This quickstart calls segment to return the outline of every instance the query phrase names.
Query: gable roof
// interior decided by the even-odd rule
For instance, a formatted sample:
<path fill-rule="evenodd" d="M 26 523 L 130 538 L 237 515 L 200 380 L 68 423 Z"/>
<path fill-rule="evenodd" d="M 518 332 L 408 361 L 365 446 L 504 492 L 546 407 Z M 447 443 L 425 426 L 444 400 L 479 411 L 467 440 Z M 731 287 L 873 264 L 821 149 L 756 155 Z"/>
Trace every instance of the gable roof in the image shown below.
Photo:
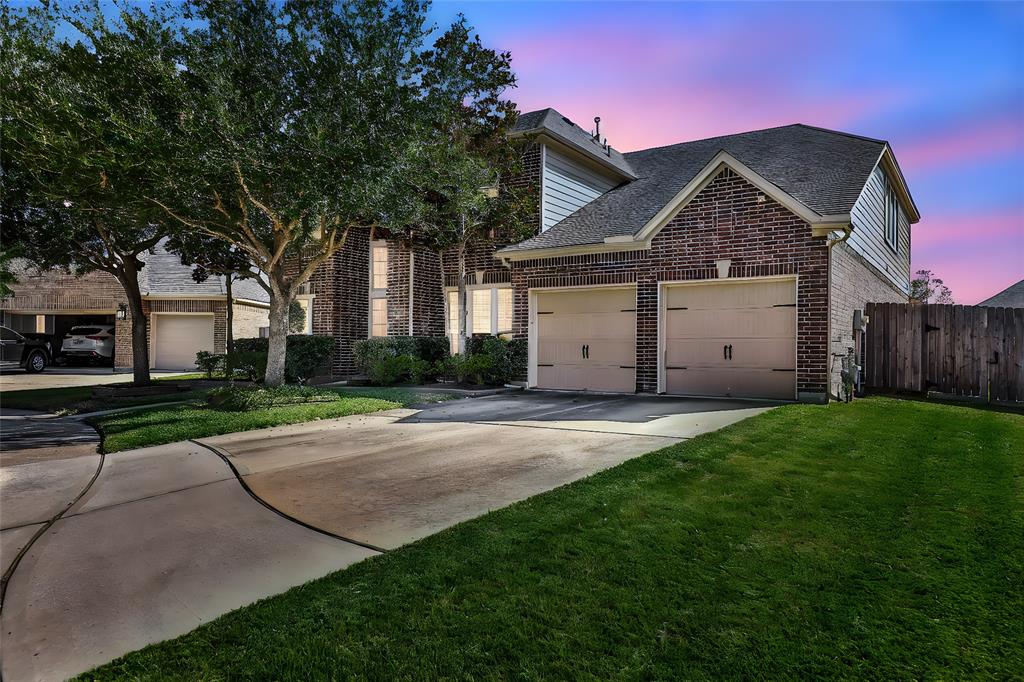
<path fill-rule="evenodd" d="M 890 148 L 885 141 L 799 124 L 712 138 L 627 153 L 623 156 L 638 178 L 604 194 L 539 235 L 501 251 L 507 253 L 627 241 L 639 232 L 718 156 L 724 152 L 724 158 L 734 160 L 783 193 L 822 217 L 848 215 L 859 197 L 872 171 Z"/>
<path fill-rule="evenodd" d="M 149 252 L 142 252 L 139 257 L 147 264 L 139 272 L 140 289 L 143 296 L 176 297 L 184 298 L 210 296 L 222 296 L 226 294 L 225 280 L 223 276 L 212 275 L 203 282 L 197 282 L 192 279 L 192 266 L 182 265 L 180 256 L 167 250 L 166 245 L 167 239 L 163 239 Z M 268 303 L 270 297 L 265 290 L 251 278 L 232 281 L 232 298 Z"/>
<path fill-rule="evenodd" d="M 989 298 L 977 304 L 978 306 L 997 307 L 1024 308 L 1024 278 L 1004 290 Z"/>
<path fill-rule="evenodd" d="M 535 135 L 546 135 L 582 153 L 587 157 L 612 170 L 626 179 L 633 179 L 637 177 L 623 154 L 610 147 L 605 147 L 589 133 L 552 108 L 520 114 L 510 132 L 510 136 Z"/>

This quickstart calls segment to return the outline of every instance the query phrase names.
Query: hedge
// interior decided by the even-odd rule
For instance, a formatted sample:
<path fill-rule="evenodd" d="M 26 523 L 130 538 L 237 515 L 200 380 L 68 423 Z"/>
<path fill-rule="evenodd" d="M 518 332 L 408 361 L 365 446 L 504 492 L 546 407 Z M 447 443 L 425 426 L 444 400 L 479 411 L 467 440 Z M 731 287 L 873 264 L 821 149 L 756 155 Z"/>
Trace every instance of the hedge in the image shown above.
<path fill-rule="evenodd" d="M 287 350 L 285 372 L 287 382 L 303 382 L 318 374 L 318 370 L 324 368 L 336 343 L 335 337 L 298 334 L 292 334 L 287 337 Z M 246 364 L 253 364 L 251 360 L 255 355 L 261 355 L 265 358 L 269 345 L 269 339 L 261 337 L 234 339 L 234 356 L 246 359 Z M 229 357 L 228 365 L 237 365 Z"/>
<path fill-rule="evenodd" d="M 449 342 L 447 337 L 409 336 L 391 336 L 387 337 L 377 337 L 356 341 L 353 345 L 353 360 L 356 367 L 362 374 L 370 374 L 380 362 L 390 358 L 405 356 L 426 362 L 432 365 L 448 356 L 449 352 Z"/>

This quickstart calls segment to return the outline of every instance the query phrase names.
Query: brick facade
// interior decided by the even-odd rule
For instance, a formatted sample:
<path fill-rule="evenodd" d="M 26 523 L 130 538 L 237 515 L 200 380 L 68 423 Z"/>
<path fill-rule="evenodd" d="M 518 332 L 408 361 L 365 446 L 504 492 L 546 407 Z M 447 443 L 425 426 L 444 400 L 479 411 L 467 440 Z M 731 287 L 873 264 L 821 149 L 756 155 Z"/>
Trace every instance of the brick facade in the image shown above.
<path fill-rule="evenodd" d="M 233 338 L 254 338 L 259 336 L 261 327 L 269 327 L 269 310 L 265 307 L 260 307 L 236 302 L 233 306 L 232 314 L 233 320 Z"/>
<path fill-rule="evenodd" d="M 846 355 L 848 347 L 860 351 L 855 339 L 853 327 L 854 309 L 864 310 L 868 302 L 907 302 L 907 297 L 883 274 L 845 243 L 838 243 L 832 248 L 830 267 L 830 384 L 830 394 L 835 397 L 840 396 L 841 374 L 840 358 Z"/>
<path fill-rule="evenodd" d="M 127 305 L 127 298 L 121 286 L 113 276 L 106 272 L 94 271 L 80 277 L 58 270 L 52 270 L 40 273 L 28 268 L 17 270 L 18 282 L 13 285 L 14 295 L 0 301 L 0 310 L 18 314 L 63 315 L 104 315 L 114 317 L 120 305 Z M 215 352 L 222 353 L 226 351 L 226 303 L 224 299 L 158 299 L 144 298 L 143 306 L 147 319 L 147 337 L 152 350 L 150 315 L 154 313 L 213 313 Z M 114 367 L 123 369 L 132 367 L 132 322 L 130 311 L 126 319 L 114 320 L 115 332 Z M 235 338 L 258 335 L 258 326 L 264 326 L 268 317 L 266 308 L 237 304 L 235 310 L 242 315 L 236 319 Z"/>
<path fill-rule="evenodd" d="M 528 337 L 528 292 L 530 288 L 635 283 L 637 287 L 636 390 L 643 392 L 657 391 L 657 362 L 658 282 L 711 279 L 717 277 L 716 259 L 731 259 L 730 277 L 798 276 L 797 388 L 802 400 L 824 400 L 826 388 L 828 251 L 824 239 L 812 239 L 809 225 L 769 198 L 759 201 L 760 191 L 729 169 L 724 169 L 653 239 L 650 250 L 570 256 L 514 262 L 511 273 L 514 290 L 514 336 Z"/>

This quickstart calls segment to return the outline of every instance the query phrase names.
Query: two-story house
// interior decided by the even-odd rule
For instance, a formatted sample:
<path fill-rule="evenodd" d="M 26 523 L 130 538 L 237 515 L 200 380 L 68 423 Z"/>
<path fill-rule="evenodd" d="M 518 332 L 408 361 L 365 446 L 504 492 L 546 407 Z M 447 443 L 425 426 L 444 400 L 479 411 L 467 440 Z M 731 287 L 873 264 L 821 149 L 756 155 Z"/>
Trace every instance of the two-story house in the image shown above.
<path fill-rule="evenodd" d="M 550 108 L 521 115 L 512 133 L 530 140 L 521 181 L 539 193 L 537 235 L 518 244 L 479 244 L 468 257 L 469 328 L 472 333 L 505 333 L 529 340 L 529 387 L 553 389 L 792 399 L 821 402 L 838 393 L 840 358 L 858 344 L 855 312 L 871 301 L 906 301 L 910 277 L 910 226 L 920 218 L 890 146 L 884 141 L 799 124 L 621 153 Z M 455 260 L 383 235 L 360 235 L 312 278 L 306 296 L 314 333 L 334 334 L 340 343 L 332 368 L 339 376 L 351 372 L 351 341 L 373 335 L 451 335 L 455 327 Z"/>

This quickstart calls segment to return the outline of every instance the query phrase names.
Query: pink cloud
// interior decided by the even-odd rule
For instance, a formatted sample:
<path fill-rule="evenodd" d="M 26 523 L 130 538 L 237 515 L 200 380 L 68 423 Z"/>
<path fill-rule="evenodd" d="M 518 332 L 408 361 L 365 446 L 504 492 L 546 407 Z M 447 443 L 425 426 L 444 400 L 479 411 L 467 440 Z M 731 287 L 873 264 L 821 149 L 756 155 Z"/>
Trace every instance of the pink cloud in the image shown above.
<path fill-rule="evenodd" d="M 930 269 L 950 287 L 957 303 L 974 304 L 991 296 L 1024 277 L 1024 206 L 1019 209 L 971 216 L 957 215 L 924 221 L 912 229 L 912 270 Z"/>
<path fill-rule="evenodd" d="M 901 145 L 895 150 L 902 166 L 908 169 L 928 171 L 938 166 L 948 166 L 960 163 L 1019 153 L 1024 149 L 1024 119 L 1016 112 L 988 118 L 976 118 L 965 120 L 956 127 L 943 129 L 905 145 Z"/>

